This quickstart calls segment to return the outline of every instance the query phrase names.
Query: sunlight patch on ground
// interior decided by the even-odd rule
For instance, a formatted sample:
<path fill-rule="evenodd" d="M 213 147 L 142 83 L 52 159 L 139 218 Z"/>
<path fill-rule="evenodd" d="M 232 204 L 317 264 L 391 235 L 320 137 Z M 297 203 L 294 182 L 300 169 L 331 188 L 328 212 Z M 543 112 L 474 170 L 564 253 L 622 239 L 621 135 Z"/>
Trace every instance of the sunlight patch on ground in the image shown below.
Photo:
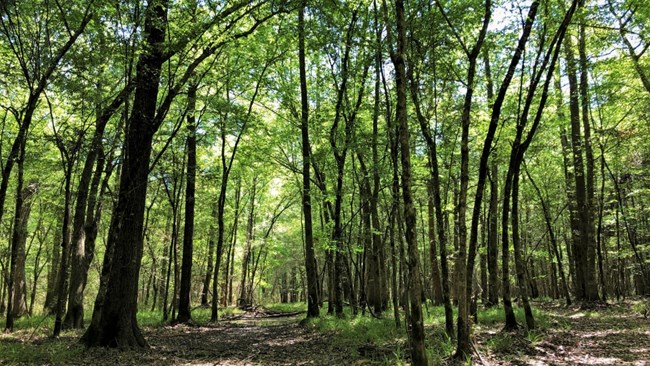
<path fill-rule="evenodd" d="M 578 313 L 569 316 L 567 317 L 573 319 L 577 319 L 580 318 L 585 317 L 586 314 L 582 312 L 578 312 Z"/>

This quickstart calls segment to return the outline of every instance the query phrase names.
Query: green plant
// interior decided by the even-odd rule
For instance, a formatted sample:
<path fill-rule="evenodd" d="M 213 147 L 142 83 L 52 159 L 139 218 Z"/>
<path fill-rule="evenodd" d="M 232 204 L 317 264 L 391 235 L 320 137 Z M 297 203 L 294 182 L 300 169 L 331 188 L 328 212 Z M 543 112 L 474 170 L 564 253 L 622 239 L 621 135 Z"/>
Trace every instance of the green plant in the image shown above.
<path fill-rule="evenodd" d="M 533 347 L 537 346 L 543 339 L 543 334 L 538 330 L 535 330 L 527 332 L 527 338 L 530 343 Z"/>
<path fill-rule="evenodd" d="M 499 333 L 495 335 L 495 336 L 488 340 L 487 345 L 493 352 L 498 353 L 507 353 L 512 350 L 513 344 L 513 339 L 511 334 L 505 333 Z"/>

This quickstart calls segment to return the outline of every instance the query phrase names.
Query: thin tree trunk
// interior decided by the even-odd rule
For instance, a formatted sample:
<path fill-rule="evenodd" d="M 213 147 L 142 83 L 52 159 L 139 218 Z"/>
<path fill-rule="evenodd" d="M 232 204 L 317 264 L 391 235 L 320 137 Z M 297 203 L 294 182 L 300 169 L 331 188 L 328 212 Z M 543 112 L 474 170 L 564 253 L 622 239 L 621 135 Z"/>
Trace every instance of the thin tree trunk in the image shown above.
<path fill-rule="evenodd" d="M 488 279 L 488 300 L 485 305 L 489 307 L 498 305 L 499 286 L 498 275 L 498 184 L 499 178 L 497 157 L 495 153 L 490 160 L 490 171 L 489 175 L 490 181 L 490 195 L 488 219 L 487 265 L 489 274 Z M 487 90 L 489 107 L 492 108 L 494 100 L 493 81 L 491 74 L 488 49 L 484 49 L 484 60 L 487 83 Z"/>
<path fill-rule="evenodd" d="M 529 301 L 528 288 L 528 283 L 525 272 L 525 265 L 522 253 L 522 246 L 519 231 L 519 172 L 517 168 L 513 177 L 512 206 L 512 231 L 516 273 L 519 288 L 519 292 L 524 308 L 526 325 L 529 332 L 535 328 L 535 323 Z"/>
<path fill-rule="evenodd" d="M 308 306 L 307 317 L 319 317 L 318 279 L 318 275 L 314 249 L 311 199 L 310 176 L 310 151 L 311 151 L 309 139 L 309 107 L 306 74 L 305 49 L 305 35 L 304 14 L 307 3 L 307 0 L 302 0 L 300 4 L 298 23 L 299 49 L 299 63 L 301 102 L 301 121 L 302 155 L 303 163 L 302 170 L 303 180 L 302 209 L 304 220 L 305 242 L 305 266 L 307 278 Z"/>
<path fill-rule="evenodd" d="M 196 149 L 196 126 L 197 122 L 195 117 L 196 95 L 198 85 L 195 83 L 191 83 L 188 89 L 188 114 L 187 118 L 188 128 L 188 136 L 186 140 L 187 154 L 187 171 L 185 199 L 185 218 L 184 223 L 183 246 L 181 278 L 178 314 L 176 320 L 179 322 L 188 322 L 191 318 L 191 288 L 193 249 L 194 223 L 196 172 L 197 168 Z"/>
<path fill-rule="evenodd" d="M 215 204 L 212 208 L 212 210 L 208 241 L 208 248 L 207 267 L 206 272 L 203 283 L 201 294 L 201 306 L 206 307 L 209 305 L 208 300 L 209 290 L 213 271 L 214 261 L 214 256 L 215 242 L 214 237 L 216 233 L 216 229 L 214 223 L 217 219 L 217 208 Z"/>
<path fill-rule="evenodd" d="M 407 79 L 405 63 L 405 56 L 407 47 L 405 9 L 403 0 L 395 0 L 397 35 L 397 49 L 391 56 L 396 72 L 395 80 L 397 93 L 396 115 L 399 128 L 399 141 L 401 157 L 402 175 L 402 192 L 404 203 L 404 213 L 406 225 L 406 239 L 408 247 L 409 275 L 409 292 L 410 334 L 411 358 L 413 365 L 419 366 L 428 365 L 428 359 L 425 346 L 425 339 L 421 301 L 421 282 L 416 230 L 416 216 L 412 192 L 412 179 L 410 155 L 410 140 L 407 117 Z"/>
<path fill-rule="evenodd" d="M 557 263 L 562 285 L 563 296 L 565 297 L 567 306 L 571 305 L 571 300 L 568 283 L 565 274 L 562 264 L 561 258 L 555 233 L 553 229 L 550 214 L 548 210 L 548 207 L 543 197 L 539 188 L 534 181 L 527 170 L 526 171 L 527 175 L 539 198 L 544 216 L 547 229 L 549 236 L 552 249 Z"/>

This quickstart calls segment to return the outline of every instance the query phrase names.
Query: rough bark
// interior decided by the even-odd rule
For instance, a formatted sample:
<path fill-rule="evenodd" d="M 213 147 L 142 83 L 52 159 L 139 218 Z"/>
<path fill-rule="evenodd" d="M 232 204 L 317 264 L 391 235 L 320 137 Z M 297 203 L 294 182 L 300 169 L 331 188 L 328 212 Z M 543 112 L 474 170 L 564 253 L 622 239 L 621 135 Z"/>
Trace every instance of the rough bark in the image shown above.
<path fill-rule="evenodd" d="M 114 229 L 108 239 L 108 248 L 112 247 L 113 252 L 105 297 L 97 315 L 93 319 L 82 339 L 87 346 L 104 346 L 126 348 L 138 348 L 146 346 L 146 342 L 137 324 L 136 314 L 139 271 L 143 247 L 142 235 L 149 165 L 154 133 L 159 127 L 155 121 L 156 108 L 161 69 L 164 59 L 163 45 L 165 40 L 168 0 L 158 0 L 148 3 L 145 13 L 145 41 L 148 46 L 140 56 L 136 69 L 136 86 L 132 112 L 126 131 L 124 146 L 124 158 L 120 181 L 117 205 L 114 212 Z"/>

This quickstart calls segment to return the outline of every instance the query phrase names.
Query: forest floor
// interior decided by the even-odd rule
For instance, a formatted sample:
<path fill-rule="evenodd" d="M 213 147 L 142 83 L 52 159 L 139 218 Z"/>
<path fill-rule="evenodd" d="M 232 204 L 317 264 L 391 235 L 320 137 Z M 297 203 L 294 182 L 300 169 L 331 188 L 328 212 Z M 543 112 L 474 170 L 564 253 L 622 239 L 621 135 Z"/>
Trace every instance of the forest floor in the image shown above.
<path fill-rule="evenodd" d="M 80 332 L 69 331 L 56 341 L 47 337 L 49 320 L 43 322 L 35 317 L 21 329 L 12 334 L 0 334 L 0 364 L 105 365 L 336 365 L 409 365 L 406 339 L 402 330 L 396 330 L 393 319 L 378 320 L 368 316 L 342 320 L 329 316 L 306 325 L 299 324 L 305 314 L 295 312 L 283 316 L 275 311 L 265 312 L 258 311 L 231 315 L 228 320 L 213 324 L 201 322 L 201 315 L 196 317 L 198 325 L 161 325 L 154 317 L 157 313 L 146 314 L 140 320 L 150 347 L 143 351 L 119 351 L 111 349 L 86 349 L 77 342 Z M 583 312 L 579 307 L 565 307 L 549 303 L 537 303 L 535 313 L 540 330 L 531 332 L 522 330 L 512 333 L 501 333 L 501 308 L 479 312 L 479 322 L 474 335 L 480 357 L 473 358 L 475 365 L 650 365 L 650 320 L 643 317 L 641 303 L 627 302 Z M 428 346 L 433 364 L 448 364 L 446 360 L 453 350 L 453 343 L 446 338 L 441 330 L 441 309 L 429 307 L 427 324 Z"/>
<path fill-rule="evenodd" d="M 577 306 L 567 307 L 549 304 L 535 304 L 547 314 L 540 331 L 507 333 L 501 332 L 497 329 L 488 329 L 478 333 L 479 350 L 486 350 L 485 365 L 632 365 L 637 366 L 650 365 L 650 319 L 646 317 L 649 303 L 641 301 L 634 301 L 601 307 L 591 310 L 584 310 Z"/>

